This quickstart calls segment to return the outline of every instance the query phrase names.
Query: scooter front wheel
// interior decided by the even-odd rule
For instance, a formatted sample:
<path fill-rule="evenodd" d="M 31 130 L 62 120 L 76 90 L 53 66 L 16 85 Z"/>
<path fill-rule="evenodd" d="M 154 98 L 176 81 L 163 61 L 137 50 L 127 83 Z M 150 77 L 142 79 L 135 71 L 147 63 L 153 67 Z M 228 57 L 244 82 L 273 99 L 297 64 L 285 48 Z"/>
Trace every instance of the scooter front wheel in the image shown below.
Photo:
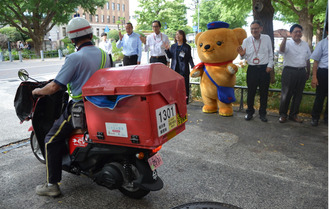
<path fill-rule="evenodd" d="M 32 132 L 30 138 L 30 142 L 32 151 L 35 156 L 41 163 L 46 164 L 46 162 L 41 150 L 36 136 L 32 130 Z"/>

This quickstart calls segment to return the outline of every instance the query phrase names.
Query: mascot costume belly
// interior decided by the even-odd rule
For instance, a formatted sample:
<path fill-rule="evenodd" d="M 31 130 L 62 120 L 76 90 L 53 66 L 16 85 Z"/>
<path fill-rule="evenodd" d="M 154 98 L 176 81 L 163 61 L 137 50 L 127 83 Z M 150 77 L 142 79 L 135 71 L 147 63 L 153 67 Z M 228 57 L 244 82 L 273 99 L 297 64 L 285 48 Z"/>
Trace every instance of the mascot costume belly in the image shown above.
<path fill-rule="evenodd" d="M 237 49 L 242 43 L 247 36 L 245 30 L 241 28 L 229 29 L 229 24 L 224 22 L 216 21 L 207 24 L 208 30 L 197 34 L 195 39 L 198 55 L 201 61 L 202 62 L 194 67 L 190 74 L 191 77 L 201 77 L 200 82 L 201 94 L 204 105 L 202 109 L 203 113 L 213 113 L 218 111 L 220 116 L 233 116 L 233 111 L 232 104 L 235 100 L 234 91 L 234 87 L 236 79 L 235 75 L 238 69 L 236 65 L 233 64 L 233 61 L 238 55 Z"/>

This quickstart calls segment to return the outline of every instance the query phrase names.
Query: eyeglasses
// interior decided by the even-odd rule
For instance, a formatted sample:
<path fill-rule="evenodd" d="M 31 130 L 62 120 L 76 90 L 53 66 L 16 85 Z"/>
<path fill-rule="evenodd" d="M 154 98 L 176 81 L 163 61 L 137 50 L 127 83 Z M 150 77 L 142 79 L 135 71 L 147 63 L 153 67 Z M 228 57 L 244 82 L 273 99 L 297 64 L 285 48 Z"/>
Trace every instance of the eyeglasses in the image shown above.
<path fill-rule="evenodd" d="M 293 33 L 297 34 L 298 33 L 302 33 L 302 31 L 300 30 L 296 30 L 298 31 L 293 31 Z"/>
<path fill-rule="evenodd" d="M 152 28 L 158 28 L 160 26 L 152 26 Z"/>

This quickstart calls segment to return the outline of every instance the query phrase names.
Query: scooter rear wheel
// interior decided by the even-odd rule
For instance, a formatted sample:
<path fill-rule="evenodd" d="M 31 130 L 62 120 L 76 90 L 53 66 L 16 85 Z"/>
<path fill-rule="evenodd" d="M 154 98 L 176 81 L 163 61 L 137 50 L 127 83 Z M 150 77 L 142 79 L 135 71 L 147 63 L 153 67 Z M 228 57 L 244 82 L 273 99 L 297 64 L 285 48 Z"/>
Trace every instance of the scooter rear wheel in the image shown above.
<path fill-rule="evenodd" d="M 145 190 L 140 188 L 130 188 L 122 186 L 122 187 L 119 188 L 119 191 L 124 194 L 124 195 L 134 199 L 140 199 L 147 195 L 150 191 L 149 190 Z"/>
<path fill-rule="evenodd" d="M 36 136 L 32 130 L 32 132 L 30 138 L 30 142 L 32 151 L 35 156 L 41 163 L 46 164 L 46 162 L 41 150 Z"/>

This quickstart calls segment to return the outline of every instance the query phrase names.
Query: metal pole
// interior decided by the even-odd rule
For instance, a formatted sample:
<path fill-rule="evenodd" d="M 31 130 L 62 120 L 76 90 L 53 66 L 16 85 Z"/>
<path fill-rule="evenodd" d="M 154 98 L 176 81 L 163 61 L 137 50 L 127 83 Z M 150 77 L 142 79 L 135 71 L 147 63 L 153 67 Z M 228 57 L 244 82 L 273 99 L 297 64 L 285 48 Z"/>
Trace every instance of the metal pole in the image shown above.
<path fill-rule="evenodd" d="M 41 60 L 44 61 L 44 57 L 43 50 L 40 50 Z"/>
<path fill-rule="evenodd" d="M 199 33 L 199 0 L 197 0 L 198 8 L 198 22 L 197 33 Z"/>
<path fill-rule="evenodd" d="M 21 63 L 22 61 L 22 52 L 21 51 L 17 52 L 19 53 L 19 59 Z"/>
<path fill-rule="evenodd" d="M 3 52 L 0 52 L 0 62 L 3 62 L 4 61 Z"/>
<path fill-rule="evenodd" d="M 60 49 L 58 49 L 58 53 L 60 61 L 62 58 L 62 53 Z"/>

